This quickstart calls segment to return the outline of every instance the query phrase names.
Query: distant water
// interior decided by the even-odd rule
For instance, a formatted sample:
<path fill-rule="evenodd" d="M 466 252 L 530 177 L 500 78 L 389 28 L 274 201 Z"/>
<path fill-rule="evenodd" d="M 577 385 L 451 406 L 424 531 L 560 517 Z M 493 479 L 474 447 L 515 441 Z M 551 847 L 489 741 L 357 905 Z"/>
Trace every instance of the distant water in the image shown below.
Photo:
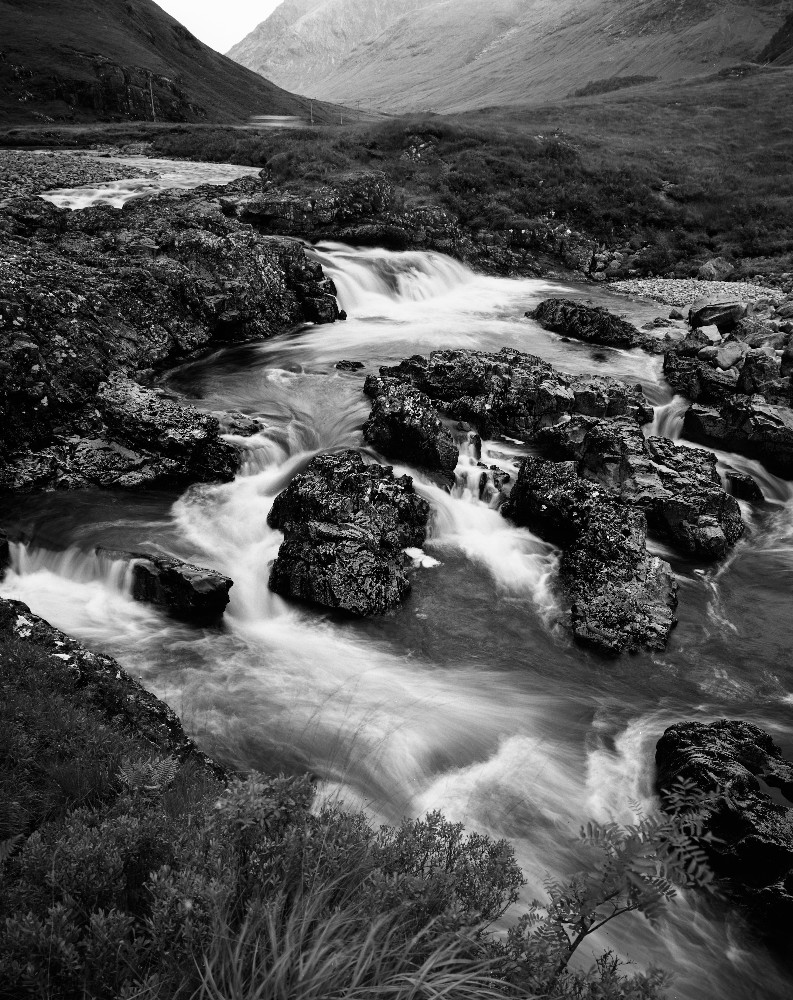
<path fill-rule="evenodd" d="M 105 158 L 108 163 L 125 164 L 153 172 L 156 176 L 148 178 L 133 178 L 99 183 L 89 186 L 48 190 L 41 197 L 59 207 L 75 210 L 88 208 L 98 205 L 109 205 L 118 209 L 133 198 L 169 189 L 188 190 L 204 184 L 225 184 L 244 176 L 258 176 L 261 168 L 236 165 L 158 159 L 141 156 L 121 156 Z"/>
<path fill-rule="evenodd" d="M 408 468 L 433 510 L 430 537 L 415 563 L 413 593 L 402 609 L 369 621 L 341 621 L 321 610 L 289 603 L 267 589 L 268 572 L 283 536 L 266 525 L 275 495 L 320 451 L 363 446 L 361 429 L 370 405 L 361 392 L 366 372 L 436 348 L 520 348 L 571 372 L 609 373 L 642 385 L 659 408 L 652 431 L 679 436 L 682 410 L 661 379 L 659 359 L 637 351 L 615 351 L 564 340 L 524 318 L 524 312 L 549 294 L 586 295 L 591 291 L 540 281 L 485 277 L 440 254 L 360 249 L 325 243 L 313 251 L 336 283 L 350 320 L 330 326 L 306 326 L 261 343 L 223 350 L 171 373 L 167 384 L 204 409 L 234 408 L 263 419 L 262 433 L 246 440 L 243 469 L 232 484 L 193 487 L 183 494 L 86 491 L 25 497 L 0 508 L 3 523 L 27 530 L 33 542 L 14 551 L 14 566 L 0 592 L 21 599 L 54 624 L 115 656 L 176 708 L 203 747 L 242 767 L 313 772 L 324 790 L 386 822 L 437 807 L 473 828 L 512 840 L 528 879 L 523 902 L 542 895 L 543 877 L 568 875 L 588 862 L 575 837 L 586 818 L 631 820 L 633 804 L 652 805 L 654 744 L 667 725 L 685 719 L 741 718 L 765 727 L 793 759 L 793 615 L 793 487 L 743 458 L 720 453 L 720 464 L 755 474 L 769 501 L 762 510 L 743 505 L 748 533 L 723 565 L 702 566 L 671 556 L 680 586 L 680 623 L 666 652 L 603 661 L 574 646 L 559 620 L 553 585 L 557 554 L 551 546 L 500 517 L 493 496 L 480 495 L 471 455 L 462 455 L 451 495 Z M 596 943 L 644 966 L 655 964 L 677 974 L 670 997 L 710 1000 L 790 997 L 791 987 L 729 913 L 706 913 L 692 896 L 676 903 L 659 933 L 638 918 L 614 922 Z M 168 619 L 153 607 L 133 603 L 121 570 L 84 554 L 96 545 L 163 550 L 226 572 L 235 580 L 223 629 L 197 629 Z M 483 444 L 483 460 L 513 474 L 526 447 L 512 440 L 493 440 Z M 334 365 L 340 358 L 363 361 L 363 372 L 342 374 Z"/>

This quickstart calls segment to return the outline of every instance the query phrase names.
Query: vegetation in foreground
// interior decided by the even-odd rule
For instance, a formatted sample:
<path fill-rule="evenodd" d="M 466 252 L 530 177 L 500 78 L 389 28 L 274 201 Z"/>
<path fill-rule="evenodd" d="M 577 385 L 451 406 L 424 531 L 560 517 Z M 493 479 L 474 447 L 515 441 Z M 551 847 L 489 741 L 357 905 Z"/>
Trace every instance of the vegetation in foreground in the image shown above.
<path fill-rule="evenodd" d="M 433 205 L 449 209 L 471 230 L 532 230 L 555 218 L 609 245 L 633 239 L 638 247 L 647 244 L 637 265 L 642 273 L 689 275 L 712 256 L 722 256 L 738 265 L 736 277 L 793 271 L 793 178 L 788 167 L 793 149 L 793 130 L 787 114 L 793 88 L 793 70 L 741 67 L 711 78 L 673 86 L 666 84 L 541 107 L 491 109 L 459 117 L 413 116 L 371 125 L 259 132 L 224 129 L 179 130 L 161 133 L 153 141 L 158 154 L 266 166 L 275 184 L 317 186 L 350 169 L 384 169 L 402 195 L 406 207 Z"/>
<path fill-rule="evenodd" d="M 225 785 L 198 765 L 155 755 L 129 731 L 102 717 L 80 694 L 60 660 L 28 640 L 9 639 L 0 652 L 0 997 L 64 998 L 202 998 L 300 998 L 505 998 L 509 997 L 650 998 L 659 996 L 667 980 L 659 973 L 629 974 L 607 953 L 588 971 L 569 964 L 583 941 L 606 922 L 635 909 L 654 922 L 677 885 L 710 883 L 701 852 L 692 839 L 702 834 L 698 812 L 682 794 L 675 816 L 642 818 L 634 828 L 589 826 L 582 834 L 593 850 L 593 868 L 566 883 L 548 883 L 549 903 L 537 903 L 502 937 L 492 927 L 516 903 L 523 880 L 510 846 L 446 821 L 439 813 L 376 830 L 364 816 L 317 802 L 310 779 L 252 776 Z"/>

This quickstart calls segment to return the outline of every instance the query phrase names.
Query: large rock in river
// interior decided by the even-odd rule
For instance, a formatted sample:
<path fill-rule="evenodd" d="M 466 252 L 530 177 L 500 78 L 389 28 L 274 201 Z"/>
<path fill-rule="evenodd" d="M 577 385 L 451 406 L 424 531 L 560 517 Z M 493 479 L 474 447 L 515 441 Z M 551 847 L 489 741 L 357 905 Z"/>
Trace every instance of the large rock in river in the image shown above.
<path fill-rule="evenodd" d="M 394 478 L 391 468 L 365 464 L 358 451 L 317 455 L 275 500 L 267 523 L 282 530 L 285 537 L 271 571 L 269 586 L 283 596 L 302 599 L 360 616 L 383 613 L 404 599 L 411 588 L 406 569 L 410 562 L 403 549 L 423 546 L 430 511 L 429 504 L 415 493 L 411 477 Z"/>
<path fill-rule="evenodd" d="M 459 452 L 451 434 L 443 425 L 427 396 L 411 386 L 392 379 L 368 376 L 363 391 L 374 400 L 370 415 L 363 429 L 365 439 L 387 457 L 447 473 L 453 472 L 458 462 Z"/>
<path fill-rule="evenodd" d="M 484 437 L 502 433 L 523 438 L 532 436 L 542 427 L 553 425 L 568 414 L 577 413 L 593 416 L 611 416 L 628 415 L 642 423 L 652 420 L 653 412 L 638 386 L 632 386 L 608 376 L 573 376 L 560 372 L 538 357 L 505 347 L 498 353 L 464 350 L 435 351 L 427 358 L 417 355 L 393 367 L 380 368 L 381 375 L 411 384 L 427 395 L 441 411 L 455 419 L 471 422 Z"/>
<path fill-rule="evenodd" d="M 229 601 L 229 592 L 234 583 L 231 579 L 213 570 L 202 567 L 171 557 L 99 547 L 96 551 L 97 555 L 113 561 L 122 560 L 130 563 L 131 595 L 136 600 L 157 605 L 166 609 L 175 616 L 201 624 L 211 624 L 221 617 Z"/>
<path fill-rule="evenodd" d="M 773 473 L 788 479 L 793 478 L 793 410 L 789 407 L 769 404 L 760 396 L 735 396 L 719 409 L 695 405 L 686 412 L 684 423 L 684 434 L 688 439 L 730 451 L 734 451 L 763 462 Z"/>
<path fill-rule="evenodd" d="M 526 313 L 527 317 L 535 320 L 546 329 L 581 340 L 614 347 L 629 348 L 635 346 L 642 338 L 636 327 L 601 307 L 590 306 L 567 299 L 552 298 L 542 302 L 532 311 Z"/>
<path fill-rule="evenodd" d="M 556 460 L 576 460 L 578 474 L 611 490 L 621 502 L 644 510 L 651 529 L 671 541 L 683 554 L 706 560 L 722 558 L 741 536 L 744 528 L 739 505 L 723 488 L 713 455 L 700 449 L 682 447 L 665 438 L 653 437 L 646 439 L 635 420 L 625 417 L 608 420 L 574 415 L 570 420 L 540 432 L 536 441 Z"/>
<path fill-rule="evenodd" d="M 704 845 L 715 873 L 726 881 L 732 895 L 738 900 L 763 935 L 789 959 L 793 953 L 793 763 L 785 759 L 769 735 L 751 723 L 723 719 L 709 724 L 694 722 L 677 724 L 666 730 L 656 747 L 657 787 L 662 795 L 683 778 L 701 792 L 724 792 L 727 796 L 716 796 L 707 806 L 706 830 L 715 838 Z"/>
<path fill-rule="evenodd" d="M 646 518 L 640 510 L 624 507 L 603 488 L 578 476 L 574 462 L 550 462 L 540 459 L 525 459 L 509 499 L 501 508 L 504 515 L 563 548 L 559 570 L 561 587 L 570 606 L 570 621 L 576 641 L 609 655 L 641 649 L 663 650 L 676 620 L 673 612 L 677 604 L 676 585 L 668 564 L 649 554 L 646 548 Z"/>

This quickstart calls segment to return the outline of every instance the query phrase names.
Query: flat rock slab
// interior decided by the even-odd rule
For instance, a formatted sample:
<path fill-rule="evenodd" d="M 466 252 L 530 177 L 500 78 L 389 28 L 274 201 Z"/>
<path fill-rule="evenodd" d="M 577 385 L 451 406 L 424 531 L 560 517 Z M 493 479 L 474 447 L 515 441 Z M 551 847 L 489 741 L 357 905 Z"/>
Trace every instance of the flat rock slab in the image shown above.
<path fill-rule="evenodd" d="M 220 618 L 229 602 L 229 592 L 234 583 L 231 579 L 213 570 L 202 567 L 171 557 L 99 547 L 96 551 L 98 555 L 113 560 L 122 560 L 130 563 L 132 597 L 136 600 L 165 608 L 174 616 L 200 624 L 212 624 Z"/>
<path fill-rule="evenodd" d="M 533 319 L 546 329 L 561 334 L 581 340 L 614 347 L 631 348 L 641 341 L 641 335 L 636 327 L 610 312 L 606 308 L 589 306 L 572 300 L 553 298 L 542 302 L 532 311 L 526 313 L 527 317 Z"/>
<path fill-rule="evenodd" d="M 406 570 L 411 563 L 403 549 L 423 547 L 430 511 L 429 504 L 415 493 L 411 477 L 394 478 L 390 467 L 366 465 L 357 451 L 317 455 L 275 500 L 267 524 L 283 531 L 285 537 L 271 571 L 269 586 L 277 593 L 360 616 L 382 614 L 405 599 L 411 587 Z"/>
<path fill-rule="evenodd" d="M 652 419 L 653 413 L 639 386 L 631 386 L 608 376 L 572 376 L 560 372 L 538 357 L 508 348 L 497 353 L 463 350 L 433 351 L 428 358 L 417 355 L 396 366 L 380 368 L 381 375 L 413 385 L 431 399 L 439 410 L 456 419 L 471 422 L 483 436 L 491 437 L 499 433 L 525 438 L 573 413 L 600 416 L 628 415 L 642 423 Z"/>
<path fill-rule="evenodd" d="M 683 778 L 702 792 L 724 791 L 731 801 L 719 797 L 707 807 L 706 830 L 717 839 L 705 845 L 715 874 L 725 880 L 729 891 L 764 936 L 790 960 L 790 936 L 793 925 L 793 763 L 785 759 L 769 735 L 751 723 L 723 719 L 709 724 L 691 722 L 676 724 L 665 731 L 656 747 L 657 785 L 663 801 L 664 793 Z"/>
<path fill-rule="evenodd" d="M 676 621 L 674 613 L 677 604 L 676 585 L 669 565 L 646 551 L 646 520 L 642 511 L 624 507 L 603 488 L 579 476 L 574 462 L 551 462 L 530 457 L 523 462 L 513 491 L 502 509 L 503 514 L 561 547 L 560 584 L 570 607 L 570 622 L 576 641 L 609 656 L 640 649 L 663 650 Z"/>

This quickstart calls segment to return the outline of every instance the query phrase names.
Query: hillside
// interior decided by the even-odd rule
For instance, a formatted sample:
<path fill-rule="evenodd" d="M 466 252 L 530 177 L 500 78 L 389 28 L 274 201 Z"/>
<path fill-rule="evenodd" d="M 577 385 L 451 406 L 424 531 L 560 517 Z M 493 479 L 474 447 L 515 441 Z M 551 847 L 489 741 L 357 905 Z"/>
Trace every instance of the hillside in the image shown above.
<path fill-rule="evenodd" d="M 307 115 L 309 102 L 279 88 L 204 45 L 151 0 L 0 0 L 0 122 L 16 124 L 53 121 L 157 120 L 162 121 L 246 121 L 253 115 Z M 315 118 L 324 119 L 326 110 L 315 105 Z"/>
<path fill-rule="evenodd" d="M 230 51 L 232 58 L 289 88 L 321 94 L 326 99 L 397 111 L 428 110 L 454 112 L 486 106 L 557 100 L 586 87 L 637 82 L 634 78 L 685 79 L 756 57 L 780 27 L 790 7 L 788 0 L 490 0 L 485 4 L 475 0 L 287 0 L 272 16 Z"/>

